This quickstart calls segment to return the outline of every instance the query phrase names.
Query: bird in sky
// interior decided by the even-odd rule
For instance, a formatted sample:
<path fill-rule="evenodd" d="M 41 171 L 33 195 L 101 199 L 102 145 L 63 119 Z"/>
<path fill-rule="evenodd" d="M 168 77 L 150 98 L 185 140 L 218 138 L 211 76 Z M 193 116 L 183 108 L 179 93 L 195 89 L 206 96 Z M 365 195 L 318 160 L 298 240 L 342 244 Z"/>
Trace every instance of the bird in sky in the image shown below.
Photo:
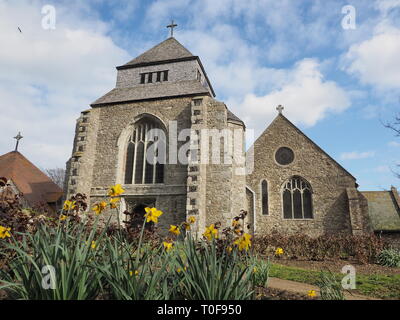
<path fill-rule="evenodd" d="M 19 32 L 22 33 L 22 29 L 21 31 L 20 27 L 18 27 Z"/>

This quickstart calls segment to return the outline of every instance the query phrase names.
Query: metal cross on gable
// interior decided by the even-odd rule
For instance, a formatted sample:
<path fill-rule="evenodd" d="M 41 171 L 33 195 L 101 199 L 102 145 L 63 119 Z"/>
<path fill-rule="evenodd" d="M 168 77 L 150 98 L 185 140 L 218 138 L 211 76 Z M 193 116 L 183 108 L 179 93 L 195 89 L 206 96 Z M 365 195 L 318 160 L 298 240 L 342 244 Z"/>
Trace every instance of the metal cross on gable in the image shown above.
<path fill-rule="evenodd" d="M 16 144 L 15 151 L 18 151 L 19 142 L 23 137 L 20 132 L 19 132 L 17 136 L 16 136 L 13 138 L 17 140 Z"/>
<path fill-rule="evenodd" d="M 171 29 L 171 37 L 173 37 L 174 28 L 178 26 L 178 25 L 174 23 L 174 20 L 172 20 L 170 25 L 169 25 L 166 27 Z"/>
<path fill-rule="evenodd" d="M 285 108 L 281 105 L 277 105 L 279 106 L 275 109 L 280 113 L 278 114 L 282 114 L 282 112 L 284 109 Z"/>

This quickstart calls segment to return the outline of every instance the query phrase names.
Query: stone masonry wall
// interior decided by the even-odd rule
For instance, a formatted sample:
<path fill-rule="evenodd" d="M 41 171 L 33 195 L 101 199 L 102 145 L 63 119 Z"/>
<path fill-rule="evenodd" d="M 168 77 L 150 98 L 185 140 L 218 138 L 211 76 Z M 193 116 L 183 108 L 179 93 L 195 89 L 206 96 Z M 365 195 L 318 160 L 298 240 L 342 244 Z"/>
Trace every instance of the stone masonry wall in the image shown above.
<path fill-rule="evenodd" d="M 90 119 L 88 125 L 96 128 L 93 139 L 86 141 L 90 146 L 80 155 L 82 160 L 85 159 L 85 163 L 92 163 L 92 172 L 88 168 L 77 177 L 75 192 L 85 191 L 90 197 L 91 206 L 96 202 L 106 197 L 108 188 L 117 183 L 122 183 L 125 190 L 124 198 L 127 202 L 142 198 L 154 198 L 156 207 L 165 212 L 160 221 L 160 227 L 166 227 L 170 224 L 183 221 L 186 216 L 186 198 L 187 194 L 186 187 L 188 173 L 187 164 L 169 164 L 168 156 L 164 172 L 164 183 L 153 185 L 124 185 L 123 181 L 117 181 L 117 176 L 124 177 L 126 151 L 119 149 L 126 146 L 120 142 L 122 132 L 133 123 L 140 115 L 149 114 L 156 117 L 166 126 L 167 137 L 170 132 L 170 121 L 176 121 L 178 134 L 182 129 L 191 129 L 191 98 L 178 98 L 113 105 L 93 109 L 89 112 L 96 115 L 95 120 Z M 178 150 L 187 141 L 180 141 L 177 146 Z M 86 184 L 91 184 L 88 192 Z M 94 152 L 86 153 L 93 148 Z M 120 153 L 124 158 L 119 160 Z M 126 216 L 120 216 L 124 220 Z"/>
<path fill-rule="evenodd" d="M 245 177 L 244 172 L 237 172 L 236 169 L 240 167 L 235 161 L 233 154 L 228 152 L 228 142 L 229 136 L 223 136 L 230 131 L 233 139 L 233 131 L 237 129 L 243 137 L 243 125 L 228 123 L 226 105 L 208 97 L 201 99 L 194 97 L 192 107 L 192 130 L 194 134 L 192 138 L 192 161 L 189 167 L 187 215 L 197 215 L 198 222 L 195 228 L 201 236 L 204 231 L 205 227 L 213 223 L 220 222 L 225 226 L 231 223 L 232 217 L 238 214 L 240 209 L 244 209 L 245 199 Z M 239 150 L 234 150 L 244 158 L 244 146 Z M 213 156 L 213 146 L 216 150 Z"/>
<path fill-rule="evenodd" d="M 92 183 L 92 177 L 94 160 L 96 156 L 96 145 L 97 133 L 99 122 L 99 109 L 90 109 L 92 110 L 83 111 L 77 121 L 73 148 L 72 157 L 67 161 L 66 176 L 66 199 L 70 198 L 74 193 L 83 193 L 89 196 L 90 194 Z"/>
<path fill-rule="evenodd" d="M 254 145 L 254 171 L 247 176 L 247 184 L 255 193 L 255 210 L 256 234 L 269 233 L 274 230 L 288 234 L 303 233 L 315 236 L 325 233 L 351 233 L 351 227 L 349 213 L 349 204 L 345 188 L 355 188 L 355 179 L 331 159 L 309 140 L 283 116 L 278 116 L 262 135 L 258 138 Z M 313 219 L 284 219 L 283 216 L 281 192 L 283 183 L 296 174 L 310 182 L 313 192 L 312 198 L 313 210 Z M 275 151 L 281 147 L 289 147 L 294 151 L 295 159 L 291 164 L 284 166 L 277 164 L 275 160 Z M 268 184 L 269 215 L 261 215 L 261 179 L 266 179 Z"/>

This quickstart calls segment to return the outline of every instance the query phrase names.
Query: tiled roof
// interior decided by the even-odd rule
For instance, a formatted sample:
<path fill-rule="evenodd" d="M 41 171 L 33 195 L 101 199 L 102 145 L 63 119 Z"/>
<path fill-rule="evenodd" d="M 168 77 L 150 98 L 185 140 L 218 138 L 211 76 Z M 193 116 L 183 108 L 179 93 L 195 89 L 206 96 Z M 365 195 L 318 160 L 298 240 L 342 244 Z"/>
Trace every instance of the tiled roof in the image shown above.
<path fill-rule="evenodd" d="M 228 110 L 227 115 L 227 119 L 230 120 L 239 122 L 243 124 L 245 123 L 238 117 L 234 114 L 228 109 L 227 112 Z"/>
<path fill-rule="evenodd" d="M 166 40 L 155 46 L 137 57 L 123 66 L 133 66 L 138 65 L 160 61 L 172 60 L 186 58 L 194 57 L 190 51 L 189 51 L 173 37 L 171 37 Z"/>
<path fill-rule="evenodd" d="M 368 201 L 368 211 L 372 225 L 374 231 L 400 231 L 400 210 L 399 205 L 395 198 L 397 190 L 393 188 L 392 191 L 369 191 L 361 192 L 366 198 Z"/>
<path fill-rule="evenodd" d="M 188 81 L 174 82 L 169 83 L 155 84 L 148 84 L 127 88 L 115 88 L 91 104 L 92 107 L 107 104 L 117 103 L 159 98 L 166 98 L 190 95 L 202 95 L 206 94 L 209 95 L 209 91 L 197 80 L 192 80 Z"/>
<path fill-rule="evenodd" d="M 63 191 L 47 176 L 20 153 L 18 151 L 14 151 L 1 156 L 0 157 L 0 177 L 6 177 L 7 179 L 11 179 L 19 191 L 23 193 L 26 200 L 31 206 L 41 203 L 50 203 L 58 201 L 63 196 Z"/>

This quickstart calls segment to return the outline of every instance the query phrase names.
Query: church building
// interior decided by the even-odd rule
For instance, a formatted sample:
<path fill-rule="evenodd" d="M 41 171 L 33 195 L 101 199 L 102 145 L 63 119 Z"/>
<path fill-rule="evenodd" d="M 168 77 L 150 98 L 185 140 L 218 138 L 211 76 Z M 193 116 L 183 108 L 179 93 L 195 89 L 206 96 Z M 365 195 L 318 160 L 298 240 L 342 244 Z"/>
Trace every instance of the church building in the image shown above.
<path fill-rule="evenodd" d="M 126 191 L 123 195 L 120 212 L 120 220 L 126 220 L 125 211 L 140 212 L 147 206 L 156 207 L 165 213 L 160 220 L 160 228 L 167 228 L 171 224 L 178 224 L 190 216 L 196 216 L 198 232 L 202 232 L 206 226 L 212 223 L 221 222 L 223 226 L 230 225 L 231 221 L 242 209 L 248 211 L 247 219 L 251 233 L 260 234 L 277 231 L 289 234 L 302 233 L 312 235 L 345 233 L 357 234 L 371 231 L 368 214 L 368 204 L 366 198 L 357 190 L 356 178 L 321 149 L 284 116 L 284 110 L 279 105 L 276 117 L 246 153 L 244 141 L 245 123 L 231 112 L 226 104 L 215 99 L 215 92 L 199 57 L 194 55 L 172 36 L 124 65 L 117 67 L 116 87 L 91 104 L 91 108 L 82 112 L 77 122 L 72 155 L 67 164 L 66 188 L 68 197 L 79 192 L 87 195 L 91 205 L 107 196 L 108 187 L 120 183 Z"/>

